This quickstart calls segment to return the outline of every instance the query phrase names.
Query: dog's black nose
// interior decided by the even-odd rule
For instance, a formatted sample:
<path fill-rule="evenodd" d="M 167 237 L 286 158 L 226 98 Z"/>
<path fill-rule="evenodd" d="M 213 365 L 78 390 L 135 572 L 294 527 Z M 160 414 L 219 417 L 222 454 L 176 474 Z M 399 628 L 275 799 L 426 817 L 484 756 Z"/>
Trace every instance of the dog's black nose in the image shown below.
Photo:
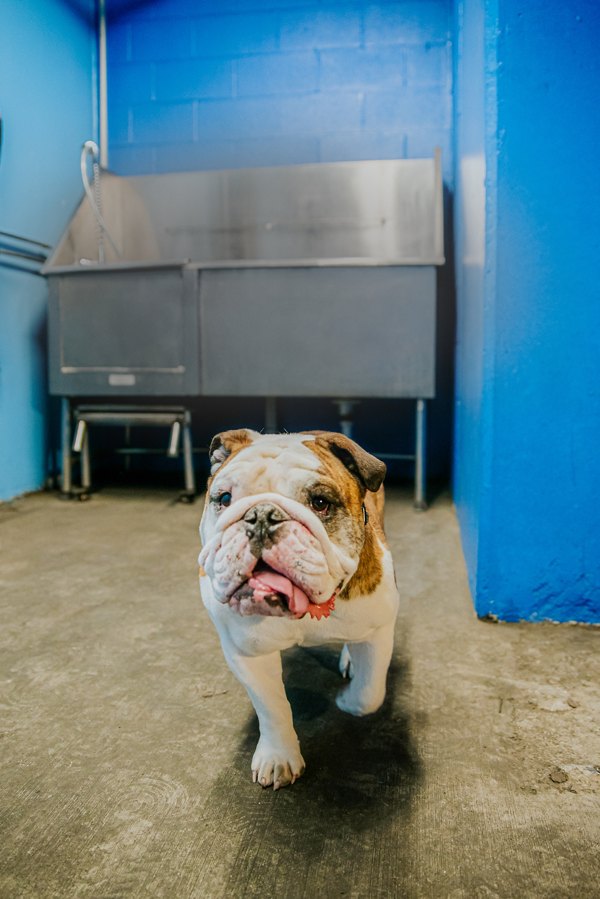
<path fill-rule="evenodd" d="M 246 523 L 246 533 L 249 538 L 255 540 L 262 542 L 273 539 L 273 532 L 285 521 L 289 519 L 286 513 L 276 505 L 269 503 L 260 503 L 250 509 L 244 516 L 244 520 Z"/>

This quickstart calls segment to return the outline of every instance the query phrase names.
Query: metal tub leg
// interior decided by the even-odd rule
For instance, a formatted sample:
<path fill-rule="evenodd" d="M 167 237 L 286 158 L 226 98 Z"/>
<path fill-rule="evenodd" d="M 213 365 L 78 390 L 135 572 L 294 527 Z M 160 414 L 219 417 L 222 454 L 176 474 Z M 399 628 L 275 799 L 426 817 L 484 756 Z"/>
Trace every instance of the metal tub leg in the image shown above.
<path fill-rule="evenodd" d="M 61 405 L 62 423 L 62 433 L 61 437 L 62 455 L 62 486 L 61 491 L 63 495 L 68 496 L 72 495 L 72 470 L 71 447 L 71 412 L 70 399 L 63 396 Z"/>
<path fill-rule="evenodd" d="M 276 397 L 265 397 L 265 432 L 269 434 L 273 434 L 277 433 L 277 402 Z"/>
<path fill-rule="evenodd" d="M 416 429 L 415 452 L 415 481 L 414 508 L 418 510 L 424 510 L 427 508 L 426 497 L 426 401 L 422 399 L 418 399 L 416 405 Z"/>
<path fill-rule="evenodd" d="M 81 450 L 81 485 L 85 493 L 89 493 L 91 486 L 91 467 L 90 458 L 89 435 L 89 429 L 86 429 Z"/>
<path fill-rule="evenodd" d="M 351 400 L 338 399 L 331 401 L 337 406 L 340 425 L 340 431 L 348 438 L 353 439 L 353 413 L 354 407 L 358 404 L 358 400 Z"/>
<path fill-rule="evenodd" d="M 196 494 L 195 478 L 194 474 L 193 463 L 191 425 L 191 418 L 190 414 L 187 410 L 184 415 L 183 436 L 184 472 L 185 480 L 185 497 L 192 502 Z"/>

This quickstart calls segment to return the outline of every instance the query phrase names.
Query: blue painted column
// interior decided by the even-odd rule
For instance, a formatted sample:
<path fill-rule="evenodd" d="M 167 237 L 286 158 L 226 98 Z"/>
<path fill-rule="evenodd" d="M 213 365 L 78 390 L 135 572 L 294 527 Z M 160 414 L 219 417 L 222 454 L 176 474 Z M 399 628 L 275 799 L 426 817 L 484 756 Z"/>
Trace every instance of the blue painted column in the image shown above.
<path fill-rule="evenodd" d="M 457 109 L 474 113 L 476 125 L 457 118 L 457 171 L 464 175 L 459 185 L 459 306 L 457 418 L 455 457 L 456 502 L 477 613 L 511 620 L 600 621 L 600 293 L 597 282 L 600 257 L 600 182 L 597 157 L 600 134 L 598 111 L 600 7 L 590 0 L 575 0 L 569 3 L 507 0 L 478 4 L 466 0 L 457 6 L 463 53 L 458 58 L 459 88 Z"/>

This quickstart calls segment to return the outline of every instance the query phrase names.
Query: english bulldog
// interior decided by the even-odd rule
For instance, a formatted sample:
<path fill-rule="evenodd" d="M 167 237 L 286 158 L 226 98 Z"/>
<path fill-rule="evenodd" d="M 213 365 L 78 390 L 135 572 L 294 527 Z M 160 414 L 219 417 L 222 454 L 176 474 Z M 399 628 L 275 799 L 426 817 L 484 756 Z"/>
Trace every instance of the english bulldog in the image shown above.
<path fill-rule="evenodd" d="M 386 545 L 382 525 L 384 464 L 342 434 L 323 432 L 270 435 L 243 429 L 224 432 L 213 438 L 210 449 L 211 473 L 201 522 L 200 585 L 202 599 L 217 630 L 228 666 L 246 689 L 258 716 L 260 736 L 251 764 L 253 782 L 277 789 L 298 779 L 305 768 L 282 678 L 281 651 L 296 645 L 312 646 L 338 641 L 344 643 L 339 662 L 341 674 L 351 680 L 335 699 L 339 709 L 359 717 L 376 711 L 383 703 L 399 602 L 391 554 Z"/>

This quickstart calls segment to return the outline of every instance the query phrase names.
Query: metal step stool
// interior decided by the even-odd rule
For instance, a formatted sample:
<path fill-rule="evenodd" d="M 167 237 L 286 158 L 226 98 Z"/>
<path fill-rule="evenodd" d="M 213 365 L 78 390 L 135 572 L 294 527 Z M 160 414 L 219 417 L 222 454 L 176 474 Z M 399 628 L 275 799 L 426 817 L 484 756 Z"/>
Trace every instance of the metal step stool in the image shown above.
<path fill-rule="evenodd" d="M 193 502 L 196 492 L 192 455 L 191 412 L 182 406 L 156 406 L 152 405 L 134 406 L 89 404 L 72 406 L 69 398 L 63 398 L 62 472 L 62 495 L 88 497 L 91 490 L 91 470 L 89 444 L 89 429 L 90 425 L 136 426 L 170 426 L 169 442 L 166 454 L 170 457 L 177 457 L 181 439 L 183 444 L 184 490 L 180 497 L 182 501 Z M 81 454 L 81 489 L 77 491 L 73 488 L 71 451 Z M 71 439 L 74 424 L 74 437 Z"/>

